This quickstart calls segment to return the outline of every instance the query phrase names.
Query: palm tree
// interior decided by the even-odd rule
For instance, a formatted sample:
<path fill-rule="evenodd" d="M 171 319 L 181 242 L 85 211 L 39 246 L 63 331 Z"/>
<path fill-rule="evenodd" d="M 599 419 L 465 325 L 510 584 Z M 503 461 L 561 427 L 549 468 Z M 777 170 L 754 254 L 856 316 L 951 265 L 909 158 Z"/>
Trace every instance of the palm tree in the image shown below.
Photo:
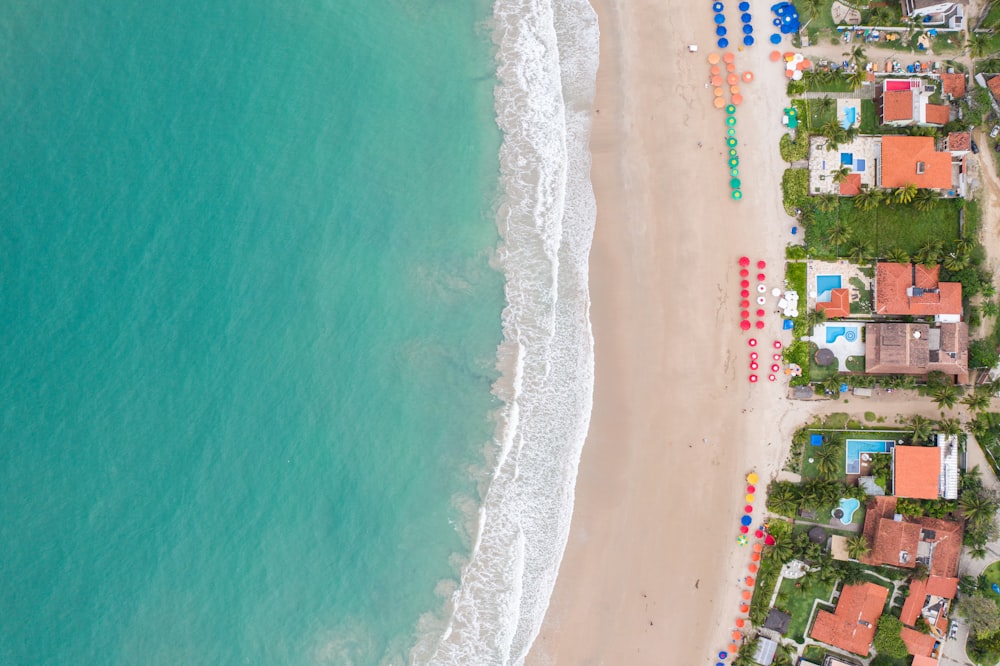
<path fill-rule="evenodd" d="M 817 472 L 822 479 L 833 480 L 838 470 L 838 463 L 843 454 L 842 448 L 828 443 L 820 448 L 813 456 L 815 461 Z"/>
<path fill-rule="evenodd" d="M 858 90 L 868 79 L 868 74 L 862 66 L 858 66 L 847 78 L 852 90 Z"/>
<path fill-rule="evenodd" d="M 886 258 L 889 262 L 900 263 L 909 263 L 910 257 L 906 251 L 900 248 L 893 248 L 886 253 Z"/>
<path fill-rule="evenodd" d="M 929 419 L 920 415 L 915 415 L 910 418 L 906 424 L 911 434 L 911 443 L 923 442 L 930 437 L 933 431 L 933 422 Z"/>
<path fill-rule="evenodd" d="M 955 418 L 946 418 L 938 421 L 938 430 L 943 434 L 950 436 L 959 435 L 962 431 L 962 425 L 959 419 Z"/>
<path fill-rule="evenodd" d="M 921 247 L 913 258 L 918 263 L 928 266 L 932 266 L 939 262 L 942 249 L 942 245 L 941 241 L 930 241 Z"/>
<path fill-rule="evenodd" d="M 843 183 L 851 173 L 851 168 L 845 166 L 831 172 L 833 181 L 838 185 Z"/>
<path fill-rule="evenodd" d="M 821 212 L 831 212 L 837 208 L 839 204 L 839 198 L 836 194 L 830 193 L 827 193 L 814 197 L 815 208 Z"/>
<path fill-rule="evenodd" d="M 968 522 L 975 522 L 981 518 L 986 517 L 991 517 L 997 508 L 995 500 L 988 494 L 980 489 L 965 491 L 960 496 L 958 502 L 959 507 L 963 515 Z"/>
<path fill-rule="evenodd" d="M 812 309 L 807 311 L 806 318 L 807 329 L 812 333 L 816 325 L 824 323 L 827 319 L 827 316 L 825 310 Z"/>
<path fill-rule="evenodd" d="M 798 490 L 793 484 L 787 483 L 775 483 L 768 489 L 767 504 L 768 511 L 790 517 L 794 517 L 798 508 L 799 503 Z"/>
<path fill-rule="evenodd" d="M 821 116 L 832 111 L 835 107 L 835 100 L 829 96 L 825 96 L 817 102 L 818 106 L 819 114 Z"/>
<path fill-rule="evenodd" d="M 849 139 L 846 131 L 834 118 L 824 124 L 820 129 L 819 133 L 827 139 L 826 148 L 830 150 L 837 150 L 840 144 L 845 142 Z"/>
<path fill-rule="evenodd" d="M 936 190 L 925 188 L 920 188 L 914 197 L 913 202 L 917 209 L 923 212 L 930 210 L 934 205 L 934 204 L 940 197 L 940 193 Z"/>
<path fill-rule="evenodd" d="M 823 6 L 823 0 L 804 0 L 804 6 L 809 16 L 810 21 L 815 20 Z"/>
<path fill-rule="evenodd" d="M 931 395 L 934 402 L 942 409 L 952 409 L 955 405 L 959 396 L 959 388 L 952 384 L 938 387 L 934 389 Z"/>
<path fill-rule="evenodd" d="M 970 258 L 968 254 L 961 252 L 953 252 L 945 254 L 942 262 L 945 268 L 950 271 L 957 272 L 963 270 L 969 266 Z"/>
<path fill-rule="evenodd" d="M 864 65 L 868 60 L 865 53 L 863 45 L 859 44 L 854 46 L 852 50 L 848 52 L 845 52 L 841 55 L 849 56 L 852 62 L 860 69 L 864 67 Z"/>
<path fill-rule="evenodd" d="M 991 403 L 991 396 L 989 392 L 981 390 L 981 388 L 976 388 L 973 392 L 967 395 L 962 399 L 962 403 L 966 405 L 971 412 L 976 413 L 980 413 L 988 409 Z"/>
<path fill-rule="evenodd" d="M 862 187 L 860 191 L 854 198 L 855 203 L 862 211 L 869 212 L 878 206 L 883 201 L 883 190 L 872 188 L 866 185 Z"/>
<path fill-rule="evenodd" d="M 1000 307 L 995 300 L 987 300 L 982 303 L 981 309 L 983 316 L 994 318 L 1000 313 Z"/>
<path fill-rule="evenodd" d="M 888 9 L 882 5 L 871 9 L 869 22 L 876 26 L 888 23 L 891 19 L 891 15 Z"/>
<path fill-rule="evenodd" d="M 869 242 L 865 241 L 857 241 L 851 246 L 849 255 L 853 262 L 860 264 L 865 263 L 866 259 L 871 256 L 871 246 Z"/>
<path fill-rule="evenodd" d="M 835 244 L 836 255 L 839 257 L 839 248 L 840 244 L 849 240 L 851 236 L 851 229 L 843 222 L 839 220 L 828 230 L 827 237 L 828 242 Z"/>
<path fill-rule="evenodd" d="M 871 553 L 871 549 L 867 539 L 862 533 L 848 538 L 846 543 L 848 556 L 852 559 L 856 560 L 860 560 Z"/>
<path fill-rule="evenodd" d="M 972 32 L 969 36 L 966 46 L 969 50 L 973 58 L 981 58 L 989 51 L 990 41 L 990 32 Z"/>
<path fill-rule="evenodd" d="M 969 547 L 969 553 L 972 558 L 981 560 L 985 558 L 988 553 L 987 549 L 985 544 L 977 544 Z"/>
<path fill-rule="evenodd" d="M 793 557 L 792 544 L 789 537 L 784 534 L 773 535 L 776 542 L 771 546 L 764 549 L 764 557 L 775 562 L 785 563 Z"/>
<path fill-rule="evenodd" d="M 893 202 L 899 204 L 910 204 L 916 196 L 918 187 L 911 183 L 907 183 L 904 187 L 898 188 L 893 191 Z"/>

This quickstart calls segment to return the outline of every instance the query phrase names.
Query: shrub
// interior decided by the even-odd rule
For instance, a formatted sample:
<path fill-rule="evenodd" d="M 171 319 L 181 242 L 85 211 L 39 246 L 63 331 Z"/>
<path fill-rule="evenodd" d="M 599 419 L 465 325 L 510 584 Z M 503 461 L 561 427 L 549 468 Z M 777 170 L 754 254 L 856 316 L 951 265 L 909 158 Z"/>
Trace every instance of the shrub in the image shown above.
<path fill-rule="evenodd" d="M 902 659 L 909 655 L 905 644 L 899 634 L 903 625 L 899 619 L 891 615 L 881 615 L 874 641 L 875 650 L 881 655 Z"/>
<path fill-rule="evenodd" d="M 796 211 L 806 203 L 808 199 L 808 195 L 809 173 L 807 169 L 786 169 L 782 177 L 782 183 L 783 201 L 786 212 L 792 216 L 797 215 Z"/>
<path fill-rule="evenodd" d="M 805 84 L 802 80 L 796 81 L 793 80 L 788 82 L 787 88 L 787 92 L 788 96 L 792 96 L 799 95 L 805 92 Z"/>
<path fill-rule="evenodd" d="M 1000 355 L 991 340 L 985 340 L 976 340 L 970 343 L 969 348 L 969 364 L 970 368 L 994 368 L 1000 360 Z"/>
<path fill-rule="evenodd" d="M 804 260 L 809 256 L 804 245 L 787 245 L 785 251 L 786 259 L 793 260 Z"/>
<path fill-rule="evenodd" d="M 793 141 L 791 134 L 786 134 L 781 137 L 779 144 L 779 149 L 782 159 L 788 162 L 792 162 L 807 159 L 809 150 L 809 134 L 803 129 L 799 129 Z"/>

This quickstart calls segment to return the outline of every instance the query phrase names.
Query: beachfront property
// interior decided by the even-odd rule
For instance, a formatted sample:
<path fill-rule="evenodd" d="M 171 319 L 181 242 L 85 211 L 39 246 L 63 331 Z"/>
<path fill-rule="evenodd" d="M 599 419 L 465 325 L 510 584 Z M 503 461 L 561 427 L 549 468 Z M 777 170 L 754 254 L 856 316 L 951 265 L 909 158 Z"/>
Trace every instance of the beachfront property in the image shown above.
<path fill-rule="evenodd" d="M 813 639 L 851 653 L 865 656 L 869 654 L 879 619 L 888 596 L 888 588 L 870 582 L 857 585 L 845 585 L 840 596 L 834 613 L 822 609 L 817 615 L 809 636 Z"/>
<path fill-rule="evenodd" d="M 960 385 L 969 384 L 968 351 L 968 326 L 963 322 L 942 324 L 932 327 L 927 324 L 894 322 L 890 323 L 868 323 L 865 328 L 865 373 L 872 375 L 904 375 L 925 376 L 932 372 L 941 372 Z"/>
<path fill-rule="evenodd" d="M 944 27 L 956 29 L 963 29 L 965 24 L 965 5 L 967 0 L 944 1 L 940 0 L 900 0 L 902 15 L 905 19 L 914 18 L 924 25 L 934 27 Z"/>
<path fill-rule="evenodd" d="M 948 104 L 934 104 L 930 102 L 931 95 L 937 89 L 926 80 L 919 78 L 898 79 L 894 78 L 886 78 L 882 83 L 880 96 L 876 100 L 880 109 L 880 116 L 883 124 L 897 127 L 912 126 L 942 126 L 950 121 L 951 109 Z"/>
<path fill-rule="evenodd" d="M 809 170 L 809 192 L 814 195 L 832 193 L 844 196 L 855 196 L 864 188 L 900 188 L 911 184 L 921 189 L 934 189 L 943 197 L 965 197 L 967 185 L 967 158 L 971 142 L 967 145 L 960 136 L 954 139 L 954 152 L 947 141 L 941 141 L 946 150 L 937 150 L 934 138 L 921 136 L 888 135 L 884 136 L 862 135 L 834 149 L 823 136 L 810 137 Z M 845 176 L 838 175 L 845 167 L 847 171 Z"/>
<path fill-rule="evenodd" d="M 933 317 L 935 322 L 944 323 L 960 322 L 962 314 L 962 284 L 955 282 L 940 282 L 940 265 L 927 266 L 920 264 L 908 263 L 878 262 L 876 266 L 876 278 L 874 284 L 874 314 L 885 316 Z"/>
<path fill-rule="evenodd" d="M 958 498 L 959 472 L 958 459 L 959 445 L 957 436 L 948 436 L 938 433 L 936 446 L 896 446 L 893 450 L 893 491 L 895 496 L 913 499 L 935 500 L 940 499 L 954 500 Z"/>
<path fill-rule="evenodd" d="M 807 308 L 825 312 L 827 320 L 851 317 L 851 303 L 859 304 L 868 297 L 871 287 L 870 280 L 861 270 L 859 266 L 844 260 L 832 261 L 810 260 L 806 266 L 807 292 Z"/>
<path fill-rule="evenodd" d="M 877 496 L 868 499 L 863 533 L 870 547 L 870 553 L 860 559 L 863 564 L 914 569 L 921 564 L 931 575 L 947 578 L 956 578 L 964 530 L 961 522 L 928 517 L 903 516 L 896 512 L 898 498 L 894 496 Z"/>

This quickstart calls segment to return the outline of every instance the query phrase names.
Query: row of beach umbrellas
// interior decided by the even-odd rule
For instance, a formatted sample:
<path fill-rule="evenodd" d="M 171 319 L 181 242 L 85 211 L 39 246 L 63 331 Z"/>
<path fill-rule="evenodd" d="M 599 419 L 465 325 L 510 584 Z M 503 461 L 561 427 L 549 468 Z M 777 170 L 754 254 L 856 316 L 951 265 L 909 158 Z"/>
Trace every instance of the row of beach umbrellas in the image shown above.
<path fill-rule="evenodd" d="M 756 329 L 762 329 L 766 326 L 763 320 L 766 314 L 763 306 L 766 302 L 764 281 L 766 277 L 764 271 L 767 263 L 762 260 L 758 261 L 756 265 L 757 271 L 755 275 L 751 273 L 751 262 L 748 257 L 744 256 L 739 258 L 740 294 L 740 328 L 745 332 L 751 330 L 752 326 L 750 322 L 751 310 L 756 303 L 755 314 L 757 318 Z M 756 277 L 757 285 L 752 293 L 750 279 Z"/>
<path fill-rule="evenodd" d="M 749 2 L 744 1 L 739 3 L 738 8 L 742 25 L 738 33 L 733 33 L 742 37 L 737 36 L 733 39 L 742 42 L 740 49 L 752 46 L 755 42 L 753 35 L 752 16 L 749 12 L 750 6 Z M 721 50 L 730 46 L 729 31 L 726 26 L 726 18 L 724 12 L 725 7 L 723 2 L 717 0 L 712 3 L 712 9 L 714 13 L 715 34 L 717 39 L 717 45 Z"/>

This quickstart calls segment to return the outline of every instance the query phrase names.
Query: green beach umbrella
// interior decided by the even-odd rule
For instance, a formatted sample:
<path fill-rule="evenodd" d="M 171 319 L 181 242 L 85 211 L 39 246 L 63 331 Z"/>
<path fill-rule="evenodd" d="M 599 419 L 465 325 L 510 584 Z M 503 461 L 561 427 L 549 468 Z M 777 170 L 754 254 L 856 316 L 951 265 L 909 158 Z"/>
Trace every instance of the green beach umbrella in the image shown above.
<path fill-rule="evenodd" d="M 731 116 L 727 116 L 726 121 L 727 125 L 732 126 L 736 125 L 736 120 L 735 116 L 729 115 Z"/>
<path fill-rule="evenodd" d="M 727 130 L 727 135 L 730 137 L 735 137 L 736 133 L 735 128 L 731 127 Z"/>
<path fill-rule="evenodd" d="M 729 160 L 729 166 L 732 168 L 738 167 L 739 161 L 737 157 L 731 157 Z"/>
<path fill-rule="evenodd" d="M 733 148 L 732 147 L 729 151 L 729 156 L 732 157 L 736 157 L 737 155 L 737 151 Z"/>
<path fill-rule="evenodd" d="M 740 188 L 741 182 L 738 178 L 732 178 L 730 182 L 730 185 L 732 189 L 737 190 Z"/>
<path fill-rule="evenodd" d="M 734 114 L 736 110 L 736 106 L 732 104 L 730 104 L 725 107 L 726 114 L 730 115 Z"/>
<path fill-rule="evenodd" d="M 739 170 L 736 168 L 732 168 L 730 172 L 731 176 L 734 177 L 738 176 L 739 174 Z"/>
<path fill-rule="evenodd" d="M 742 194 L 740 190 L 739 189 L 735 189 L 732 193 L 732 198 L 735 200 L 739 200 L 742 198 Z"/>
<path fill-rule="evenodd" d="M 730 138 L 728 139 L 727 140 L 727 145 L 731 147 L 732 148 L 736 146 L 738 141 L 734 138 Z"/>

